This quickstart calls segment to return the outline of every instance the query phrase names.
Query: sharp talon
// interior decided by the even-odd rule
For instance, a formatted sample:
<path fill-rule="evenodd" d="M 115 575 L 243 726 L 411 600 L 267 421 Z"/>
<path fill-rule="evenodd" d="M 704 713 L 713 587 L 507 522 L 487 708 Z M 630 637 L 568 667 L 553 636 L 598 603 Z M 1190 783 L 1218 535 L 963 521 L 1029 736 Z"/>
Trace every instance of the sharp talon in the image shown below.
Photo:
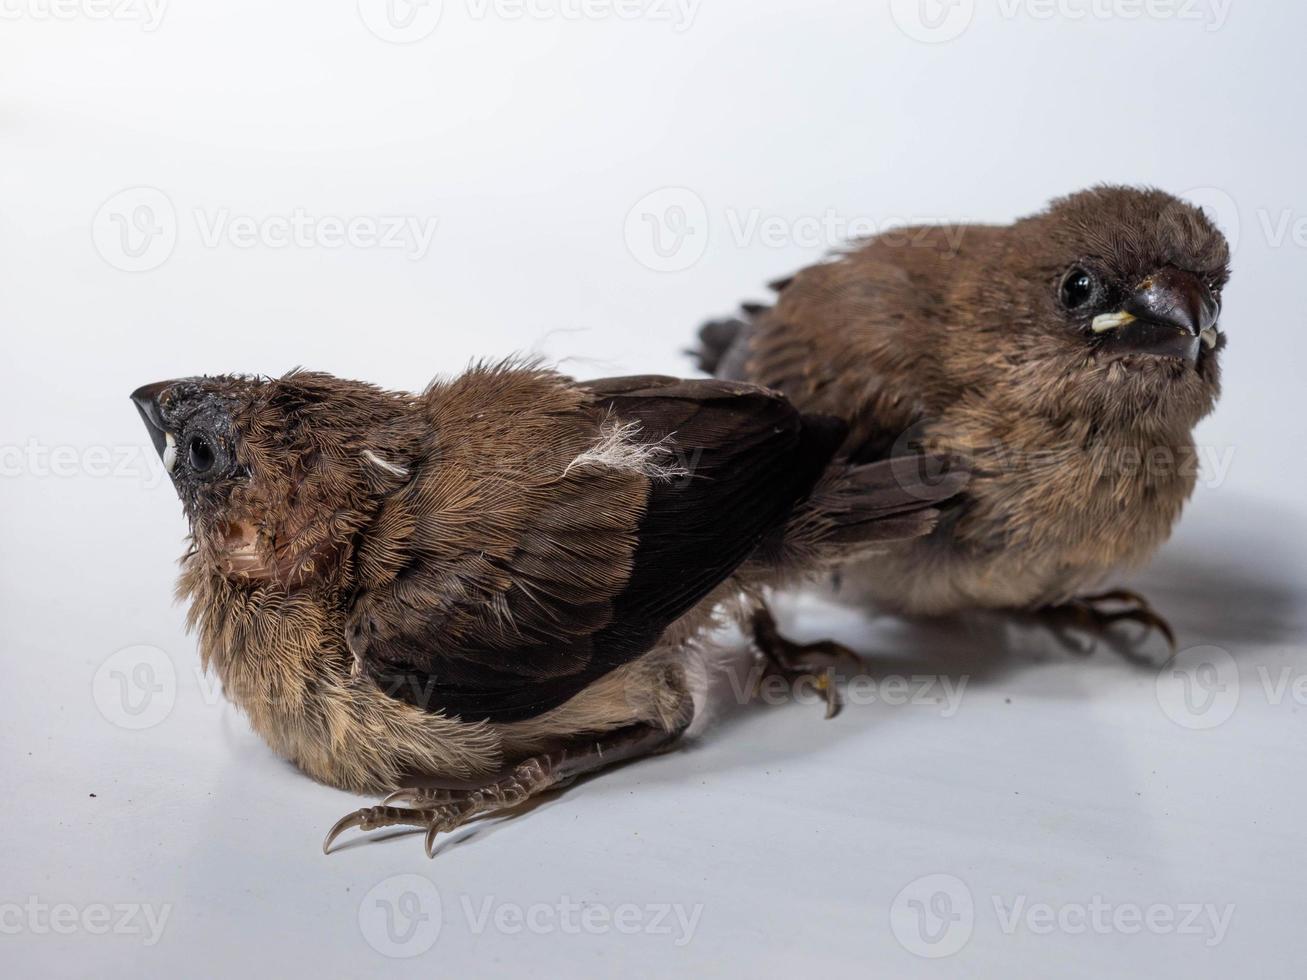
<path fill-rule="evenodd" d="M 428 828 L 425 836 L 424 845 L 425 852 L 428 859 L 432 859 L 434 856 L 435 845 L 436 839 L 440 831 L 440 824 L 433 822 Z"/>
<path fill-rule="evenodd" d="M 1139 621 L 1154 628 L 1163 635 L 1172 654 L 1177 653 L 1177 641 L 1172 629 L 1166 620 L 1149 609 L 1144 609 Z"/>
<path fill-rule="evenodd" d="M 335 839 L 346 830 L 360 826 L 364 823 L 368 811 L 363 808 L 341 818 L 331 827 L 323 841 L 322 848 L 324 855 L 330 853 L 330 848 Z"/>
<path fill-rule="evenodd" d="M 835 682 L 833 668 L 828 668 L 822 679 L 826 702 L 826 710 L 825 719 L 830 720 L 836 717 L 842 709 L 842 700 Z"/>
<path fill-rule="evenodd" d="M 1144 607 L 1132 618 L 1141 623 L 1147 628 L 1153 628 L 1162 634 L 1168 644 L 1170 651 L 1174 654 L 1178 648 L 1174 632 L 1167 621 L 1148 607 Z"/>
<path fill-rule="evenodd" d="M 344 831 L 353 828 L 369 831 L 391 826 L 402 825 L 424 827 L 434 818 L 434 814 L 430 809 L 392 807 L 384 804 L 358 810 L 340 819 L 329 831 L 323 843 L 323 852 L 327 854 L 332 843 Z"/>

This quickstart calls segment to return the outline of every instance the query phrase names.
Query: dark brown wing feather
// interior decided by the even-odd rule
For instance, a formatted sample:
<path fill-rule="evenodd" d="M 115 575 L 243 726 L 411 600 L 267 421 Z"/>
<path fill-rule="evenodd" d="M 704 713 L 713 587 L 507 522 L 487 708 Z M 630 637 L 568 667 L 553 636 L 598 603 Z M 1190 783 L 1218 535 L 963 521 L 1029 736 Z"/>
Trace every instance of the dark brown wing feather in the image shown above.
<path fill-rule="evenodd" d="M 531 442 L 516 450 L 529 455 L 493 479 L 509 503 L 481 488 L 460 494 L 478 500 L 463 508 L 462 544 L 444 551 L 434 532 L 428 542 L 421 529 L 426 524 L 449 531 L 452 493 L 438 494 L 421 481 L 403 495 L 384 521 L 413 532 L 391 548 L 393 569 L 357 600 L 349 631 L 350 646 L 369 672 L 393 695 L 464 718 L 508 722 L 529 718 L 563 703 L 597 678 L 647 652 L 668 626 L 724 581 L 811 489 L 844 435 L 839 422 L 802 417 L 778 395 L 755 387 L 724 382 L 637 376 L 592 382 L 571 388 L 575 404 L 550 405 L 547 392 L 503 422 L 528 429 Z M 664 463 L 688 472 L 661 478 L 602 465 L 566 465 L 609 425 L 637 423 L 639 442 L 668 448 Z M 492 440 L 461 454 L 453 420 L 437 415 L 436 440 L 445 450 L 432 466 L 454 480 L 463 466 L 470 485 L 482 486 L 472 469 L 491 470 L 516 448 Z"/>
<path fill-rule="evenodd" d="M 649 505 L 641 521 L 635 567 L 617 606 L 622 614 L 611 630 L 662 629 L 725 579 L 754 549 L 768 531 L 778 530 L 797 502 L 810 492 L 844 436 L 843 425 L 833 419 L 800 416 L 786 401 L 770 391 L 730 382 L 639 377 L 602 380 L 585 385 L 618 419 L 639 419 L 642 439 L 664 441 L 675 448 L 676 459 L 687 475 L 653 483 Z"/>

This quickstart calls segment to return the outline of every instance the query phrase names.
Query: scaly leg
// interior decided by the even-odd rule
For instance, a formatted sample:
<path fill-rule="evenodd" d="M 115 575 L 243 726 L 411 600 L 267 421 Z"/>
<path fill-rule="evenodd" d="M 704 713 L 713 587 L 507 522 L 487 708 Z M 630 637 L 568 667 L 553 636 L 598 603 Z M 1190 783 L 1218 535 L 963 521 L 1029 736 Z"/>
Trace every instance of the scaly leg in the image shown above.
<path fill-rule="evenodd" d="M 582 776 L 665 748 L 678 738 L 684 728 L 670 731 L 652 725 L 640 724 L 599 735 L 577 739 L 566 748 L 526 759 L 480 785 L 463 789 L 421 787 L 400 790 L 387 797 L 381 805 L 360 809 L 339 820 L 328 833 L 322 846 L 325 854 L 339 835 L 351 827 L 369 831 L 391 826 L 426 827 L 425 849 L 429 858 L 433 856 L 437 835 L 454 830 L 475 818 L 507 811 L 546 791 L 565 786 Z"/>
<path fill-rule="evenodd" d="M 824 695 L 827 719 L 835 718 L 843 707 L 836 682 L 835 667 L 842 663 L 856 667 L 862 666 L 862 659 L 854 651 L 834 641 L 826 640 L 805 644 L 793 642 L 782 635 L 768 609 L 763 606 L 755 613 L 751 623 L 754 644 L 766 661 L 767 669 L 763 676 L 779 676 L 791 684 L 804 677 L 812 677 L 815 688 Z"/>

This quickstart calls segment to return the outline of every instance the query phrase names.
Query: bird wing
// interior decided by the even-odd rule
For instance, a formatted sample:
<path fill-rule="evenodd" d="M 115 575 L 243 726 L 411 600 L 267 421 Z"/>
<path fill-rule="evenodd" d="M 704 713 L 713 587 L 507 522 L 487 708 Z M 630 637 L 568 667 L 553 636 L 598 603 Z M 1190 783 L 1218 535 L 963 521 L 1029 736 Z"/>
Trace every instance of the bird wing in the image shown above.
<path fill-rule="evenodd" d="M 721 584 L 810 490 L 844 435 L 839 422 L 803 418 L 779 395 L 756 387 L 713 380 L 685 381 L 662 377 L 619 378 L 575 384 L 541 371 L 515 387 L 509 371 L 499 375 L 500 389 L 470 399 L 437 392 L 432 421 L 436 452 L 407 485 L 387 500 L 358 557 L 359 578 L 368 584 L 354 602 L 346 638 L 359 663 L 393 695 L 469 720 L 519 721 L 560 705 L 599 677 L 650 650 L 666 628 Z"/>

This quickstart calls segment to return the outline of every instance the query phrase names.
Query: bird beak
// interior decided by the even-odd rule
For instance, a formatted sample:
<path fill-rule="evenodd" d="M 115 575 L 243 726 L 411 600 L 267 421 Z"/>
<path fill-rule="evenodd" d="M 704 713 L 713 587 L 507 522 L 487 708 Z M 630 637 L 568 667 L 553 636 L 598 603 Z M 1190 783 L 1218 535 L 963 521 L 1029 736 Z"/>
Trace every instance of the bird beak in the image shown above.
<path fill-rule="evenodd" d="M 166 470 L 171 474 L 175 464 L 176 452 L 174 435 L 167 431 L 161 408 L 161 400 L 167 389 L 173 385 L 174 381 L 165 381 L 143 386 L 134 391 L 130 397 L 144 421 L 156 451 L 160 454 Z"/>
<path fill-rule="evenodd" d="M 1119 311 L 1100 315 L 1093 320 L 1092 329 L 1095 334 L 1108 336 L 1103 349 L 1123 353 L 1138 353 L 1181 358 L 1195 363 L 1201 347 L 1214 348 L 1219 340 L 1217 325 L 1221 306 L 1206 284 L 1195 274 L 1172 267 L 1167 267 L 1147 277 L 1127 300 Z"/>

